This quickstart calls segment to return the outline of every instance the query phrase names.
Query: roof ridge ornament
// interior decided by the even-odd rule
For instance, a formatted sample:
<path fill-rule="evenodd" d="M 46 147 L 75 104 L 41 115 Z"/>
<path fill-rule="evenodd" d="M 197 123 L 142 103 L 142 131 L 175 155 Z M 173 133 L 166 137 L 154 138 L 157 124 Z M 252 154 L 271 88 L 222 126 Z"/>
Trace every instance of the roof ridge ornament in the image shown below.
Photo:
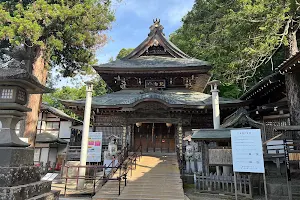
<path fill-rule="evenodd" d="M 160 23 L 160 19 L 156 18 L 155 21 L 153 18 L 153 25 L 150 26 L 150 33 L 147 35 L 149 36 L 154 34 L 158 31 L 162 33 L 164 36 L 164 33 L 162 32 L 164 28 Z"/>
<path fill-rule="evenodd" d="M 156 18 L 155 21 L 153 18 L 153 22 L 156 27 L 158 27 L 160 24 L 160 19 Z"/>

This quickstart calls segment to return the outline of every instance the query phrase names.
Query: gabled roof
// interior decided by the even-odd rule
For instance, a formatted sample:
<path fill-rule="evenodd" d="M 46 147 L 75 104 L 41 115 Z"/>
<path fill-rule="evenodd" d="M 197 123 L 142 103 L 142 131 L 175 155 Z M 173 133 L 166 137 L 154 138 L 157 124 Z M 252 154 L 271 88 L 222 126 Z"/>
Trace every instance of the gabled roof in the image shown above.
<path fill-rule="evenodd" d="M 150 28 L 150 33 L 149 33 L 147 38 L 137 47 L 127 56 L 123 59 L 130 59 L 137 58 L 143 55 L 151 55 L 151 52 L 146 52 L 148 51 L 150 47 L 158 47 L 162 46 L 165 51 L 165 53 L 161 52 L 162 54 L 163 55 L 176 58 L 187 58 L 185 59 L 192 58 L 183 52 L 170 41 L 166 38 L 164 33 L 163 32 L 164 27 L 160 24 L 160 20 L 156 19 L 156 20 L 152 22 L 154 23 Z"/>
<path fill-rule="evenodd" d="M 239 108 L 239 109 L 224 119 L 223 124 L 220 126 L 223 128 L 235 127 L 241 125 L 245 125 L 247 124 L 257 128 L 261 128 L 263 125 L 263 124 L 250 118 L 248 112 L 243 108 Z"/>
<path fill-rule="evenodd" d="M 150 28 L 150 32 L 147 38 L 127 56 L 119 60 L 97 66 L 93 66 L 98 73 L 109 73 L 111 69 L 118 70 L 126 69 L 124 70 L 142 69 L 149 70 L 153 69 L 157 70 L 160 68 L 164 69 L 168 69 L 184 67 L 198 67 L 196 68 L 203 71 L 198 73 L 207 73 L 211 69 L 211 65 L 207 62 L 193 58 L 189 56 L 182 51 L 166 38 L 163 32 L 164 27 L 160 24 L 160 20 L 155 19 L 154 23 Z"/>
<path fill-rule="evenodd" d="M 43 102 L 41 105 L 41 109 L 42 111 L 46 111 L 51 113 L 63 119 L 74 122 L 81 124 L 82 124 L 84 123 L 79 120 L 75 119 L 63 112 L 63 111 L 49 105 L 46 104 L 48 103 Z"/>

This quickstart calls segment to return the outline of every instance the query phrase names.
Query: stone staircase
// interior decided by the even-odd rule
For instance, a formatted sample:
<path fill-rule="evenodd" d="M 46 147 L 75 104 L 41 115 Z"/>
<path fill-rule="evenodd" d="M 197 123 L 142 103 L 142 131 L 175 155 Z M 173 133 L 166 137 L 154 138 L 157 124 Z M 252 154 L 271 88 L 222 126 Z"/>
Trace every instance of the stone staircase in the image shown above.
<path fill-rule="evenodd" d="M 132 177 L 129 170 L 128 177 L 127 187 L 124 186 L 124 181 L 122 181 L 121 186 L 121 196 L 118 195 L 119 187 L 118 181 L 108 181 L 96 194 L 93 198 L 93 200 L 123 199 L 136 199 L 144 200 L 148 199 L 151 200 L 156 199 L 165 200 L 169 199 L 176 200 L 184 200 L 184 194 L 182 185 L 182 181 L 180 177 L 180 173 L 178 165 L 177 160 L 176 154 L 163 154 L 155 153 L 151 154 L 145 155 L 137 162 L 137 167 L 132 173 Z M 119 174 L 115 174 L 116 177 Z"/>

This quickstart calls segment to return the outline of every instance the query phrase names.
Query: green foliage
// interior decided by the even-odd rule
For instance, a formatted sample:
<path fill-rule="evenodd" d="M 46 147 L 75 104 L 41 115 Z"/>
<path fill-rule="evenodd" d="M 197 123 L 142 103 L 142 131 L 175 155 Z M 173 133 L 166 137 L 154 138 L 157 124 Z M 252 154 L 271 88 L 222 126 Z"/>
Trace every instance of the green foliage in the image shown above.
<path fill-rule="evenodd" d="M 111 23 L 114 19 L 114 14 L 111 9 L 111 4 L 109 0 L 25 0 L 21 1 L 13 0 L 5 0 L 0 2 L 0 40 L 8 40 L 10 45 L 23 45 L 27 48 L 38 48 L 43 50 L 46 63 L 51 66 L 60 66 L 63 76 L 72 76 L 83 71 L 90 72 L 90 66 L 95 63 L 94 50 L 99 47 L 103 46 L 107 40 L 106 35 L 103 33 L 110 28 Z"/>
<path fill-rule="evenodd" d="M 68 86 L 57 89 L 52 93 L 43 95 L 43 102 L 47 102 L 49 105 L 64 111 L 66 113 L 75 118 L 79 117 L 71 111 L 67 109 L 63 106 L 59 100 L 74 100 L 85 99 L 86 95 L 86 87 L 84 84 L 83 86 L 76 88 L 78 87 L 70 87 Z M 102 79 L 95 79 L 93 82 L 94 86 L 93 87 L 93 96 L 100 96 L 106 93 L 106 89 L 105 88 L 106 84 L 105 83 Z"/>
<path fill-rule="evenodd" d="M 122 48 L 116 57 L 116 59 L 120 59 L 123 58 L 131 53 L 134 49 L 135 48 Z"/>
<path fill-rule="evenodd" d="M 223 95 L 232 97 L 240 94 L 245 90 L 263 77 L 271 72 L 273 68 L 283 61 L 284 57 L 284 51 L 283 47 L 288 44 L 287 34 L 290 28 L 292 19 L 296 19 L 295 15 L 299 15 L 295 12 L 291 13 L 292 1 L 256 0 L 236 0 L 232 1 L 216 0 L 196 0 L 192 10 L 184 17 L 182 27 L 170 36 L 172 42 L 188 54 L 199 59 L 207 60 L 214 66 L 212 71 L 214 78 L 221 80 L 223 84 Z"/>

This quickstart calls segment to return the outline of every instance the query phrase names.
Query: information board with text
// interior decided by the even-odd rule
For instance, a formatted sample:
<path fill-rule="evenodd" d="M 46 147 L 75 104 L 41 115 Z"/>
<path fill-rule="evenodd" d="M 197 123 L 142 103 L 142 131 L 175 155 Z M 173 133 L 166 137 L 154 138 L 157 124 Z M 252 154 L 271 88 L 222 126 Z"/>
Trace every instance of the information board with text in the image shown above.
<path fill-rule="evenodd" d="M 88 143 L 87 158 L 87 162 L 101 162 L 102 144 L 102 132 L 89 132 Z"/>
<path fill-rule="evenodd" d="M 244 172 L 261 173 L 265 173 L 264 167 L 264 163 L 262 147 L 261 134 L 261 129 L 238 129 L 236 130 L 231 130 L 232 153 L 233 167 L 233 172 Z"/>

